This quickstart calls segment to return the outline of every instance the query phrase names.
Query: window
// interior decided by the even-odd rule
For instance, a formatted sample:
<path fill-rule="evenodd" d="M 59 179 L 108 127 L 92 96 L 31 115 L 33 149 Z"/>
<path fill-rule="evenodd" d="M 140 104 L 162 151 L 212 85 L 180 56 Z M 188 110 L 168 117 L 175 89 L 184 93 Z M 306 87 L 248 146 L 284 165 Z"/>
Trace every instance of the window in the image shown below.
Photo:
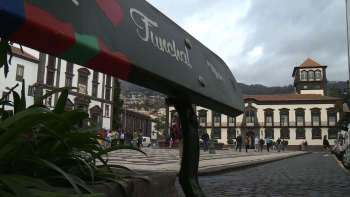
<path fill-rule="evenodd" d="M 214 116 L 214 126 L 220 126 L 221 124 L 221 114 L 220 113 L 216 113 L 215 111 Z"/>
<path fill-rule="evenodd" d="M 234 129 L 230 129 L 232 130 L 227 130 L 227 139 L 236 139 L 236 130 Z"/>
<path fill-rule="evenodd" d="M 296 131 L 296 139 L 306 139 L 305 136 L 305 129 L 303 128 L 298 128 Z"/>
<path fill-rule="evenodd" d="M 52 106 L 52 95 L 51 95 L 45 99 L 45 106 L 49 106 L 48 107 Z M 50 92 L 48 90 L 47 89 L 46 93 Z"/>
<path fill-rule="evenodd" d="M 55 69 L 55 65 L 56 59 L 54 56 L 49 55 L 48 60 L 48 62 L 47 67 Z"/>
<path fill-rule="evenodd" d="M 105 95 L 105 99 L 109 101 L 110 99 L 110 92 L 111 90 L 110 89 L 106 89 Z"/>
<path fill-rule="evenodd" d="M 97 71 L 93 71 L 93 80 L 94 82 L 98 82 L 99 76 L 99 72 Z"/>
<path fill-rule="evenodd" d="M 69 73 L 73 74 L 74 64 L 70 62 L 67 62 L 66 67 L 66 72 Z"/>
<path fill-rule="evenodd" d="M 281 134 L 280 132 L 281 139 L 290 139 L 290 133 L 289 129 L 284 128 L 286 129 L 281 129 Z"/>
<path fill-rule="evenodd" d="M 321 129 L 317 128 L 313 128 L 315 129 L 312 129 L 312 139 L 322 139 L 321 134 Z"/>
<path fill-rule="evenodd" d="M 301 81 L 307 81 L 307 71 L 303 70 L 302 72 L 301 70 Z"/>
<path fill-rule="evenodd" d="M 320 126 L 320 111 L 318 110 L 314 110 L 310 113 L 312 113 L 312 126 Z"/>
<path fill-rule="evenodd" d="M 214 139 L 221 139 L 221 130 L 219 129 L 214 129 Z"/>
<path fill-rule="evenodd" d="M 66 76 L 65 85 L 67 87 L 72 87 L 72 79 L 74 75 L 73 73 L 74 65 L 73 63 L 67 62 L 66 67 L 66 74 L 65 72 Z"/>
<path fill-rule="evenodd" d="M 296 112 L 296 126 L 304 126 L 304 109 L 296 109 L 295 114 Z"/>
<path fill-rule="evenodd" d="M 285 110 L 281 110 L 280 115 L 280 119 L 281 125 L 282 127 L 287 126 L 289 126 L 289 111 Z"/>
<path fill-rule="evenodd" d="M 97 85 L 93 85 L 92 88 L 92 96 L 97 97 Z"/>
<path fill-rule="evenodd" d="M 70 76 L 66 76 L 65 85 L 67 87 L 72 87 L 72 78 Z"/>
<path fill-rule="evenodd" d="M 78 82 L 77 86 L 78 88 L 78 92 L 82 94 L 87 94 L 88 86 L 88 78 L 90 74 L 91 74 L 89 70 L 85 68 L 82 68 L 78 69 Z"/>
<path fill-rule="evenodd" d="M 235 117 L 228 117 L 228 126 L 230 127 L 235 126 Z"/>
<path fill-rule="evenodd" d="M 16 76 L 16 81 L 18 81 L 22 82 L 23 81 L 24 71 L 24 66 L 20 65 L 17 65 Z"/>
<path fill-rule="evenodd" d="M 200 110 L 199 113 L 199 126 L 206 127 L 207 123 L 207 111 L 205 110 Z"/>
<path fill-rule="evenodd" d="M 46 80 L 46 84 L 49 85 L 53 86 L 54 84 L 54 71 L 48 70 L 47 71 Z"/>
<path fill-rule="evenodd" d="M 328 132 L 328 139 L 337 139 L 337 133 L 336 129 L 329 129 Z"/>
<path fill-rule="evenodd" d="M 91 119 L 98 123 L 99 121 L 99 116 L 95 114 L 93 114 L 92 116 L 91 114 Z"/>
<path fill-rule="evenodd" d="M 9 101 L 9 96 L 8 94 L 5 98 L 5 95 L 9 92 L 4 92 L 3 90 L 2 95 L 2 97 L 0 97 L 4 99 L 1 101 Z"/>
<path fill-rule="evenodd" d="M 316 70 L 315 73 L 315 78 L 317 81 L 321 81 L 322 79 L 321 71 L 320 70 Z"/>
<path fill-rule="evenodd" d="M 269 129 L 265 130 L 265 140 L 268 136 L 270 139 L 274 139 L 274 130 L 272 129 Z"/>
<path fill-rule="evenodd" d="M 269 110 L 270 111 L 265 111 L 265 126 L 273 126 L 273 111 Z"/>
<path fill-rule="evenodd" d="M 314 81 L 314 71 L 310 70 L 308 73 L 308 80 L 310 81 Z"/>
<path fill-rule="evenodd" d="M 254 111 L 250 110 L 246 111 L 246 123 L 254 123 Z M 252 125 L 246 125 L 249 126 L 254 126 Z"/>
<path fill-rule="evenodd" d="M 109 105 L 105 105 L 105 117 L 109 117 L 109 108 L 110 106 Z"/>
<path fill-rule="evenodd" d="M 330 110 L 327 111 L 328 119 L 328 126 L 336 126 L 337 121 L 336 117 L 336 113 L 334 109 Z"/>
<path fill-rule="evenodd" d="M 111 76 L 107 75 L 106 80 L 106 87 L 111 87 Z"/>

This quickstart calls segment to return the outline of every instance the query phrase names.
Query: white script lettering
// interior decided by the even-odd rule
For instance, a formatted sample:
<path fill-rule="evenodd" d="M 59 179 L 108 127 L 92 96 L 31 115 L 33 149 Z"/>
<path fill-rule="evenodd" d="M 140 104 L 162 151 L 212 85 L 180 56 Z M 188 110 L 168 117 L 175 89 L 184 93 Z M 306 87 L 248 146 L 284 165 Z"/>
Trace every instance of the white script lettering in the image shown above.
<path fill-rule="evenodd" d="M 165 52 L 172 56 L 173 57 L 178 61 L 180 61 L 184 63 L 191 68 L 192 68 L 192 66 L 190 62 L 188 51 L 186 47 L 185 46 L 185 51 L 182 51 L 176 48 L 174 39 L 170 42 L 158 36 L 154 35 L 152 31 L 150 30 L 153 28 L 158 28 L 158 26 L 157 22 L 155 22 L 146 17 L 144 14 L 137 10 L 133 8 L 130 9 L 130 14 L 132 19 L 137 27 L 138 27 L 136 31 L 138 35 L 143 41 L 148 42 L 150 38 L 153 45 L 159 49 L 160 51 Z M 141 18 L 142 23 L 141 25 L 137 23 L 134 17 L 134 13 L 138 14 Z"/>

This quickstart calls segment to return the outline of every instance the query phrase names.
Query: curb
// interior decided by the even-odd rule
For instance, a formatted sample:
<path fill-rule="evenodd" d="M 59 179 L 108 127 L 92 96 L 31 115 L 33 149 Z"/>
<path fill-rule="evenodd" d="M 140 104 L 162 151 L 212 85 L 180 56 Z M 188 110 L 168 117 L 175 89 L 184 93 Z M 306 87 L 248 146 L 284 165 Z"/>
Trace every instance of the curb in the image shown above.
<path fill-rule="evenodd" d="M 312 153 L 310 152 L 306 152 L 308 153 L 293 155 L 288 155 L 285 157 L 276 158 L 272 158 L 260 161 L 250 161 L 250 162 L 233 165 L 230 166 L 230 165 L 223 167 L 215 167 L 198 171 L 198 176 L 211 176 L 223 174 L 229 172 L 240 170 L 256 166 L 270 162 L 273 162 L 285 159 L 304 155 Z M 176 172 L 176 176 L 178 177 L 179 176 L 179 172 Z"/>

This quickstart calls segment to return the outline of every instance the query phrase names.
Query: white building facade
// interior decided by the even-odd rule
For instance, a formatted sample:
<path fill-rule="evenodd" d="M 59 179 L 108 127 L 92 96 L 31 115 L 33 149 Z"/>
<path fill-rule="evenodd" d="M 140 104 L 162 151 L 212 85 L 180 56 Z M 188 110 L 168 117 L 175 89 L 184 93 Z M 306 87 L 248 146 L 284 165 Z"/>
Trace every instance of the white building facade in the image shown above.
<path fill-rule="evenodd" d="M 43 53 L 40 53 L 38 59 L 26 53 L 22 53 L 18 48 L 12 47 L 12 49 L 14 56 L 7 79 L 0 78 L 2 84 L 6 84 L 6 86 L 1 86 L 0 90 L 4 96 L 8 91 L 6 87 L 10 88 L 19 82 L 22 86 L 22 79 L 25 79 L 27 106 L 33 105 L 34 100 L 51 90 L 61 87 L 74 87 L 78 88 L 70 91 L 66 105 L 65 110 L 71 110 L 81 108 L 94 120 L 103 128 L 108 130 L 112 128 L 112 118 L 113 114 L 112 110 L 113 106 L 113 94 L 114 78 L 105 74 L 89 69 Z M 60 93 L 56 93 L 45 100 L 45 105 L 49 108 L 54 109 Z M 77 126 L 83 126 L 88 123 L 82 122 Z M 20 86 L 16 91 L 20 92 L 21 88 Z M 10 96 L 8 99 L 13 100 Z"/>
<path fill-rule="evenodd" d="M 227 144 L 227 139 L 235 139 L 239 134 L 243 137 L 255 138 L 256 137 L 265 139 L 268 137 L 275 141 L 280 138 L 289 142 L 288 149 L 293 149 L 298 150 L 302 141 L 307 141 L 311 150 L 318 150 L 322 149 L 323 138 L 326 134 L 331 144 L 334 144 L 334 140 L 337 139 L 338 132 L 336 126 L 340 116 L 334 106 L 335 102 L 340 99 L 326 96 L 326 74 L 325 72 L 326 66 L 322 66 L 311 59 L 307 59 L 304 63 L 294 69 L 292 76 L 294 77 L 294 85 L 296 94 L 264 95 L 244 95 L 245 106 L 245 110 L 242 115 L 235 117 L 229 117 L 223 114 L 198 106 L 194 107 L 198 117 L 199 127 L 199 137 L 206 129 L 209 134 L 213 133 L 213 138 L 223 143 Z M 168 115 L 169 125 L 173 124 L 173 116 L 175 109 L 170 106 Z"/>

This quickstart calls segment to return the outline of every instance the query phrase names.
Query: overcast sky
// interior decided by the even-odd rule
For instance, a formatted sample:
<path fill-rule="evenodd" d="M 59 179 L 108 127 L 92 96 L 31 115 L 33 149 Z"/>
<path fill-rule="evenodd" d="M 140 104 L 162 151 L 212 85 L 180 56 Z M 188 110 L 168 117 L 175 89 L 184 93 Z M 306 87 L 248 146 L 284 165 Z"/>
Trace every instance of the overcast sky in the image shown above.
<path fill-rule="evenodd" d="M 146 0 L 223 59 L 229 67 L 238 82 L 249 84 L 261 84 L 267 86 L 283 86 L 293 83 L 292 72 L 294 67 L 300 65 L 309 57 L 322 65 L 327 65 L 327 79 L 331 81 L 345 81 L 349 78 L 347 49 L 345 0 L 235 0 L 179 0 L 175 1 L 153 0 Z"/>

